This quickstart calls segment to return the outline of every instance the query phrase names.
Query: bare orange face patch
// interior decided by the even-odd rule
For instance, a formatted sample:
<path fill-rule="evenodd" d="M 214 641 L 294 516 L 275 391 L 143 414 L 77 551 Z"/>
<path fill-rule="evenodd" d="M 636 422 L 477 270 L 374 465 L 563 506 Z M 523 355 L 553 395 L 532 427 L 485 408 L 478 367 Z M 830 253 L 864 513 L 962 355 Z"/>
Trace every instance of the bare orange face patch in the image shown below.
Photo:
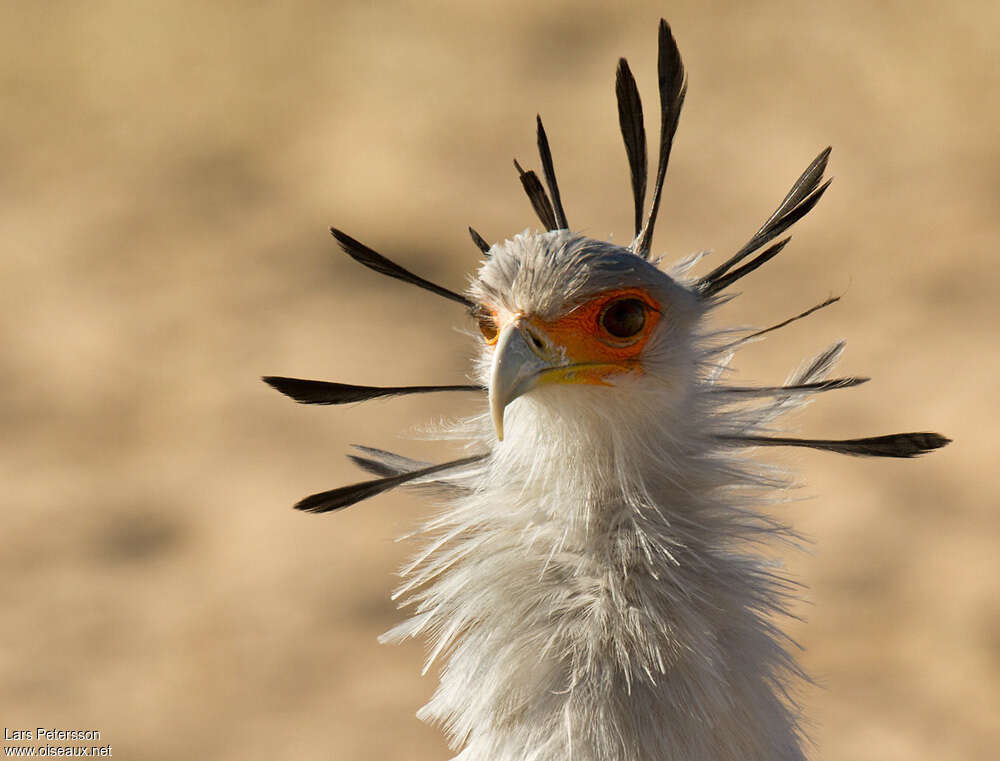
<path fill-rule="evenodd" d="M 545 321 L 529 318 L 531 323 L 545 333 L 548 338 L 564 349 L 567 358 L 575 362 L 628 363 L 639 356 L 661 316 L 660 309 L 642 289 L 629 288 L 606 292 L 582 304 L 569 313 L 554 321 Z"/>
<path fill-rule="evenodd" d="M 568 382 L 607 385 L 605 377 L 613 373 L 642 371 L 638 359 L 662 315 L 659 306 L 643 289 L 625 288 L 602 293 L 555 320 L 543 320 L 532 315 L 495 310 L 480 313 L 476 317 L 487 345 L 494 345 L 501 330 L 513 320 L 520 319 L 546 344 L 544 350 L 553 353 L 553 368 L 545 373 L 545 382 Z"/>

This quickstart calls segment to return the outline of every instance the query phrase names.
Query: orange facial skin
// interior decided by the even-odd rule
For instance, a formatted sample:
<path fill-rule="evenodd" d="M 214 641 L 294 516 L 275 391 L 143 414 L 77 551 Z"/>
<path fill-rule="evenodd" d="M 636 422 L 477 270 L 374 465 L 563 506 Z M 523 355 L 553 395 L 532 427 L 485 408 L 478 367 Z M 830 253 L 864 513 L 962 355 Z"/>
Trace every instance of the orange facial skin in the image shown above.
<path fill-rule="evenodd" d="M 501 330 L 512 321 L 519 318 L 548 345 L 543 350 L 551 353 L 554 366 L 539 379 L 542 383 L 565 382 L 610 385 L 606 379 L 608 375 L 625 372 L 643 372 L 638 359 L 662 315 L 656 303 L 643 289 L 626 288 L 604 292 L 575 308 L 558 319 L 549 321 L 524 313 L 511 313 L 504 310 L 491 310 L 480 317 L 480 327 L 488 345 L 494 345 Z M 621 337 L 612 334 L 605 326 L 605 316 L 608 309 L 620 302 L 629 299 L 638 300 L 644 308 L 644 320 L 641 328 L 633 336 Z"/>

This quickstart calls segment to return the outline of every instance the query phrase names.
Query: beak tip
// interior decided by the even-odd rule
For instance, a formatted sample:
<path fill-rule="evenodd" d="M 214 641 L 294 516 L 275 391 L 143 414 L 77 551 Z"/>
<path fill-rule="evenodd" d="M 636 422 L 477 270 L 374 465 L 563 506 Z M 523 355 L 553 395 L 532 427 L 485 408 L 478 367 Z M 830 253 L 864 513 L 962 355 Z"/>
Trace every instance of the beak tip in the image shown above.
<path fill-rule="evenodd" d="M 494 409 L 493 414 L 493 423 L 497 438 L 498 441 L 503 441 L 504 436 L 503 417 L 503 408 L 498 411 Z"/>

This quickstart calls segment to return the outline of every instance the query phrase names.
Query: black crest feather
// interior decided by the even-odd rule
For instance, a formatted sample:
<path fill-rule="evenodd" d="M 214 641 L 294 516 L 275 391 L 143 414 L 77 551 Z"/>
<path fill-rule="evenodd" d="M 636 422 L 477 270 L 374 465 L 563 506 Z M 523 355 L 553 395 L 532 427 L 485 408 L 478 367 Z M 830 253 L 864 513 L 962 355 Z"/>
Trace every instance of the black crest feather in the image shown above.
<path fill-rule="evenodd" d="M 942 447 L 950 443 L 951 439 L 936 433 L 926 432 L 892 434 L 874 437 L 840 440 L 806 439 L 783 437 L 753 436 L 724 436 L 719 438 L 744 446 L 790 446 L 811 448 L 855 456 L 911 458 Z"/>
<path fill-rule="evenodd" d="M 363 469 L 377 476 L 386 477 L 407 473 L 429 467 L 430 463 L 415 460 L 384 450 L 358 445 L 352 445 L 362 454 L 352 454 L 347 456 L 353 463 Z M 428 480 L 412 485 L 419 488 L 425 488 L 439 494 L 459 495 L 469 491 L 468 487 L 453 482 L 436 480 Z"/>
<path fill-rule="evenodd" d="M 686 76 L 679 50 L 667 22 L 661 18 L 658 39 L 658 77 L 661 112 L 661 124 L 658 169 L 654 186 L 651 207 L 642 229 L 633 244 L 635 253 L 644 258 L 649 258 L 651 244 L 662 193 L 663 185 L 673 142 L 687 89 Z"/>
<path fill-rule="evenodd" d="M 559 229 L 556 220 L 554 210 L 545 190 L 534 171 L 525 171 L 515 159 L 514 164 L 523 187 L 533 207 L 541 222 L 549 231 Z"/>
<path fill-rule="evenodd" d="M 734 394 L 744 396 L 763 396 L 782 395 L 792 393 L 811 393 L 850 388 L 866 383 L 871 379 L 864 377 L 847 377 L 779 386 L 755 387 L 718 386 L 711 391 L 726 394 Z"/>
<path fill-rule="evenodd" d="M 383 387 L 363 386 L 332 382 L 292 378 L 279 376 L 266 376 L 261 379 L 276 390 L 300 403 L 323 405 L 335 405 L 359 402 L 382 397 L 401 395 L 429 393 L 445 391 L 484 391 L 483 387 L 475 385 L 451 385 Z"/>
<path fill-rule="evenodd" d="M 348 458 L 355 464 L 376 476 L 385 477 L 407 473 L 430 467 L 432 463 L 414 460 L 388 451 L 357 444 L 351 446 L 361 454 L 349 454 Z"/>
<path fill-rule="evenodd" d="M 828 180 L 820 185 L 832 149 L 828 146 L 812 162 L 793 185 L 779 206 L 744 246 L 735 254 L 701 279 L 700 284 L 700 291 L 706 295 L 714 294 L 737 279 L 727 274 L 731 268 L 784 232 L 813 208 L 825 192 L 832 180 Z"/>
<path fill-rule="evenodd" d="M 471 238 L 474 243 L 484 255 L 489 255 L 490 246 L 488 243 L 476 230 L 469 226 L 468 229 Z"/>
<path fill-rule="evenodd" d="M 569 229 L 565 213 L 562 204 L 561 197 L 557 182 L 550 148 L 540 115 L 536 115 L 537 127 L 537 143 L 544 174 L 551 198 L 554 213 L 555 229 Z"/>
<path fill-rule="evenodd" d="M 335 228 L 330 228 L 331 233 L 345 252 L 355 260 L 367 267 L 381 274 L 404 281 L 464 305 L 471 310 L 475 308 L 475 304 L 464 296 L 427 280 L 409 271 L 380 254 L 343 232 Z"/>
<path fill-rule="evenodd" d="M 790 324 L 806 317 L 818 311 L 839 301 L 840 297 L 830 297 L 818 304 L 792 317 L 770 326 L 766 328 L 752 333 L 741 340 L 742 343 L 782 328 Z"/>
<path fill-rule="evenodd" d="M 488 455 L 475 455 L 409 472 L 371 480 L 311 495 L 301 500 L 293 507 L 297 510 L 313 513 L 324 513 L 344 508 L 416 479 L 478 462 L 485 459 Z"/>
<path fill-rule="evenodd" d="M 636 83 L 625 58 L 620 58 L 616 76 L 616 93 L 620 126 L 629 165 L 634 201 L 635 229 L 634 236 L 639 237 L 642 227 L 648 169 L 647 147 L 641 100 Z"/>
<path fill-rule="evenodd" d="M 777 255 L 788 244 L 790 237 L 782 240 L 767 249 L 762 253 L 747 263 L 711 281 L 704 281 L 701 290 L 701 295 L 706 298 L 727 287 L 737 280 L 750 273 Z"/>

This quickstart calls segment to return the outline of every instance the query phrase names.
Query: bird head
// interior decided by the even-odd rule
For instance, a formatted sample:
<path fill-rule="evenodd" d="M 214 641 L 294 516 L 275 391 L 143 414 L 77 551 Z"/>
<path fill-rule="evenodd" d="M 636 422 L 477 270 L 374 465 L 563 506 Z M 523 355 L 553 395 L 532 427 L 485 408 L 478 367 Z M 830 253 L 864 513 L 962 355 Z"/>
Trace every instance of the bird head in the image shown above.
<path fill-rule="evenodd" d="M 634 237 L 626 248 L 572 233 L 563 207 L 548 139 L 539 116 L 537 142 L 545 183 L 514 161 L 520 181 L 545 231 L 525 232 L 491 246 L 471 227 L 469 233 L 485 259 L 465 296 L 415 274 L 336 228 L 330 230 L 347 255 L 371 269 L 464 305 L 482 332 L 477 384 L 418 386 L 366 386 L 274 376 L 263 380 L 299 402 L 310 404 L 341 404 L 394 395 L 438 391 L 468 391 L 488 394 L 487 426 L 492 422 L 492 441 L 472 437 L 488 451 L 433 466 L 367 447 L 352 460 L 381 478 L 314 494 L 295 505 L 308 512 L 334 511 L 401 485 L 426 483 L 433 474 L 464 472 L 466 467 L 507 453 L 533 464 L 540 448 L 558 463 L 560 447 L 569 446 L 598 462 L 612 439 L 629 442 L 629 458 L 651 451 L 659 455 L 657 472 L 678 447 L 724 455 L 739 447 L 800 446 L 858 456 L 912 457 L 944 445 L 950 440 L 935 433 L 903 433 L 844 440 L 771 437 L 771 421 L 812 394 L 860 384 L 865 378 L 825 378 L 843 347 L 841 342 L 824 352 L 779 387 L 733 387 L 718 383 L 722 369 L 737 348 L 837 301 L 835 297 L 775 325 L 715 346 L 703 324 L 706 313 L 728 298 L 718 294 L 775 257 L 791 238 L 776 240 L 815 206 L 830 184 L 823 177 L 831 149 L 822 150 L 793 185 L 775 211 L 738 251 L 700 278 L 682 277 L 698 255 L 675 267 L 676 280 L 650 261 L 652 240 L 673 141 L 687 90 L 685 69 L 669 26 L 661 19 L 658 32 L 659 154 L 650 202 L 646 209 L 648 162 L 642 104 L 627 60 L 620 59 L 616 76 L 618 115 L 630 171 L 635 216 Z M 724 411 L 743 402 L 761 403 L 751 409 Z M 611 452 L 621 454 L 623 447 L 611 442 Z"/>
<path fill-rule="evenodd" d="M 628 249 L 561 230 L 539 233 L 525 232 L 492 247 L 471 286 L 470 297 L 478 305 L 474 313 L 482 338 L 479 366 L 480 381 L 488 390 L 490 415 L 498 441 L 505 439 L 505 431 L 520 423 L 534 426 L 542 409 L 549 420 L 564 420 L 577 430 L 587 421 L 598 427 L 613 422 L 638 424 L 649 403 L 661 407 L 683 403 L 695 366 L 692 333 L 704 309 L 696 295 L 643 258 Z M 515 414 L 514 403 L 526 396 L 537 408 L 524 415 Z M 509 406 L 511 424 L 504 426 Z"/>

